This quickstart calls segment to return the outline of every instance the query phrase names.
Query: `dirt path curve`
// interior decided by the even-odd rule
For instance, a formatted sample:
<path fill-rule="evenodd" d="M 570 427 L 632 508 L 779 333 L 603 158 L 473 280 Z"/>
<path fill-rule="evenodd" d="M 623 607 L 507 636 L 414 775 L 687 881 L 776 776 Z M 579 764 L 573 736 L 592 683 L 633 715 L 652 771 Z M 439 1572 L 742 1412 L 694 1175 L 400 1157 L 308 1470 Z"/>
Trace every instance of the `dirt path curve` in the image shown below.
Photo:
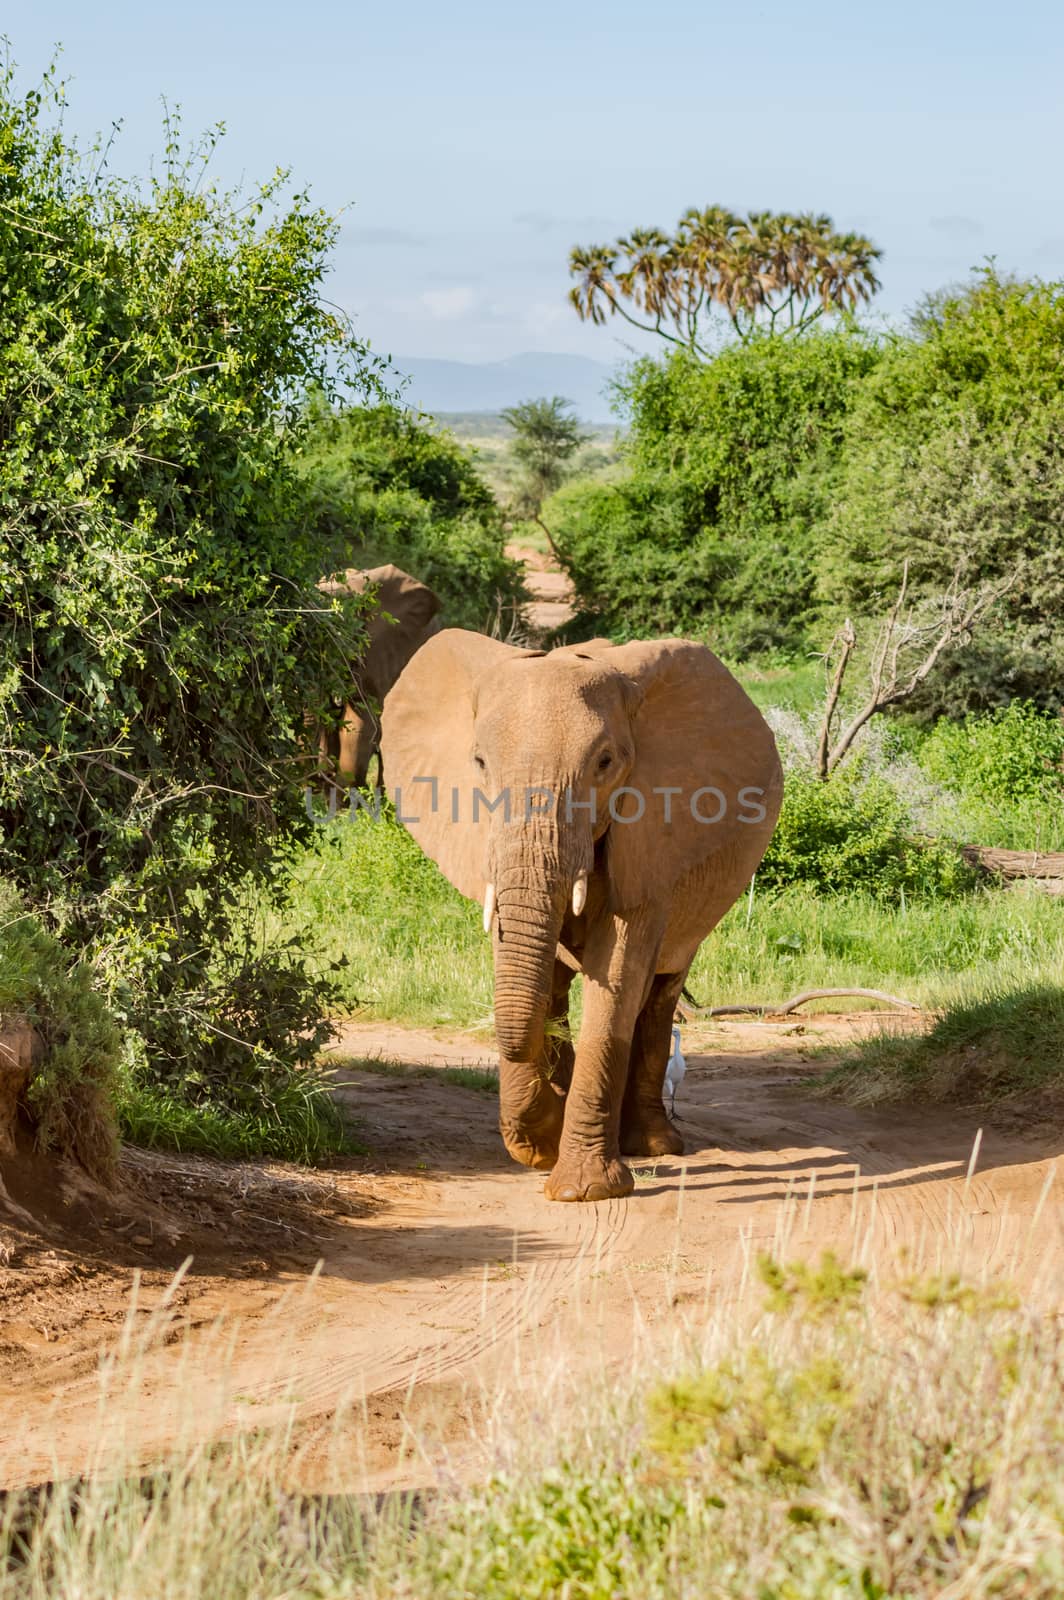
<path fill-rule="evenodd" d="M 175 1444 L 247 1426 L 292 1424 L 303 1443 L 302 1478 L 316 1486 L 356 1488 L 408 1480 L 427 1470 L 408 1455 L 411 1417 L 434 1415 L 442 1439 L 468 1428 L 470 1408 L 519 1353 L 524 1372 L 565 1349 L 567 1363 L 628 1361 L 636 1333 L 737 1294 L 754 1255 L 765 1249 L 815 1257 L 826 1247 L 886 1274 L 911 1266 L 1006 1274 L 1040 1296 L 1059 1297 L 1064 1280 L 1064 1172 L 1053 1182 L 1061 1137 L 985 1129 L 973 1173 L 967 1173 L 977 1126 L 954 1113 L 856 1111 L 811 1094 L 808 1047 L 865 1021 L 789 1025 L 736 1023 L 715 1031 L 704 1054 L 689 1042 L 688 1073 L 677 1109 L 688 1155 L 637 1164 L 633 1197 L 596 1206 L 553 1206 L 542 1197 L 542 1177 L 513 1166 L 498 1141 L 494 1098 L 448 1077 L 449 1067 L 493 1065 L 492 1051 L 476 1043 L 391 1027 L 350 1024 L 342 1041 L 338 1094 L 357 1116 L 368 1151 L 335 1178 L 359 1202 L 321 1228 L 289 1229 L 287 1249 L 247 1275 L 226 1278 L 225 1251 L 187 1273 L 168 1308 L 164 1272 L 146 1265 L 145 1306 L 124 1328 L 73 1325 L 55 1342 L 23 1340 L 19 1362 L 0 1372 L 0 1439 L 19 1433 L 19 1448 L 0 1476 L 24 1483 L 105 1463 L 123 1448 L 141 1459 Z M 107 1294 L 129 1298 L 129 1268 L 87 1284 L 84 1301 L 98 1319 Z M 0 1296 L 0 1352 L 20 1337 Z M 355 1419 L 337 1441 L 332 1419 L 353 1404 Z M 128 1352 L 109 1380 L 107 1362 L 124 1339 Z"/>
<path fill-rule="evenodd" d="M 541 636 L 547 636 L 570 620 L 574 613 L 572 586 L 566 574 L 559 570 L 551 556 L 529 546 L 512 544 L 507 547 L 507 555 L 524 565 L 526 585 L 533 598 L 526 610 L 531 633 Z"/>

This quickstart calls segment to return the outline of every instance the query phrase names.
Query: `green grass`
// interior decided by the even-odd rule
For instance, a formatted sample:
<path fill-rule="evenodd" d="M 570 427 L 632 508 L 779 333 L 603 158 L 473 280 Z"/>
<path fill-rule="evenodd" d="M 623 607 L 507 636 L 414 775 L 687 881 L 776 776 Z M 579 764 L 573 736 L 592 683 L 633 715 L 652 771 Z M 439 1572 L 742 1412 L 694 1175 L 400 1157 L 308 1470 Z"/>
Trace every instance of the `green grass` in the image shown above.
<path fill-rule="evenodd" d="M 240 1113 L 209 1103 L 193 1105 L 158 1086 L 130 1076 L 123 1081 L 117 1095 L 118 1128 L 124 1140 L 139 1147 L 209 1155 L 221 1159 L 273 1158 L 313 1164 L 336 1154 L 364 1153 L 362 1148 L 340 1114 L 329 1091 L 314 1081 L 304 1086 L 295 1080 L 275 1091 L 269 1116 L 254 1112 Z"/>
<path fill-rule="evenodd" d="M 488 1095 L 497 1094 L 499 1085 L 498 1072 L 492 1069 L 463 1066 L 438 1068 L 378 1058 L 345 1058 L 339 1063 L 342 1069 L 355 1069 L 385 1076 L 422 1080 L 430 1079 Z"/>
<path fill-rule="evenodd" d="M 727 661 L 727 665 L 760 709 L 776 708 L 804 713 L 819 709 L 823 705 L 826 691 L 826 676 L 823 660 L 813 657 L 808 659 L 774 664 L 769 660 Z"/>
<path fill-rule="evenodd" d="M 137 1465 L 0 1506 L 0 1600 L 440 1600 L 672 1600 L 678 1596 L 747 1600 L 927 1600 L 943 1594 L 1016 1600 L 1057 1600 L 1064 1586 L 1064 1422 L 1059 1401 L 1064 1326 L 1021 1306 L 1007 1285 L 975 1283 L 949 1276 L 900 1275 L 878 1287 L 830 1257 L 818 1266 L 762 1261 L 762 1288 L 692 1318 L 684 1357 L 643 1354 L 628 1366 L 599 1375 L 585 1363 L 544 1375 L 534 1391 L 481 1393 L 470 1438 L 450 1439 L 450 1456 L 480 1465 L 464 1486 L 450 1469 L 418 1494 L 301 1496 L 290 1487 L 291 1439 L 280 1427 L 176 1452 L 147 1470 Z M 333 1437 L 347 1469 L 359 1449 L 362 1412 L 338 1416 Z M 0 1448 L 17 1462 L 18 1429 Z M 420 1423 L 404 1416 L 405 1431 L 417 1441 Z"/>
<path fill-rule="evenodd" d="M 1038 893 L 986 890 L 951 901 L 919 901 L 891 908 L 869 894 L 818 896 L 801 886 L 770 894 L 755 886 L 753 897 L 743 896 L 701 948 L 690 974 L 689 987 L 704 1004 L 753 1003 L 782 999 L 803 989 L 823 986 L 887 988 L 923 1004 L 936 1005 L 991 984 L 1056 974 L 1064 960 L 1064 924 L 1059 903 Z M 490 1038 L 493 982 L 490 945 L 481 928 L 480 908 L 458 895 L 410 837 L 395 822 L 361 819 L 322 829 L 311 847 L 292 862 L 298 916 L 330 956 L 347 958 L 341 984 L 345 1005 L 369 1018 L 469 1030 Z"/>
<path fill-rule="evenodd" d="M 856 1104 L 867 1105 L 912 1098 L 980 1104 L 1064 1085 L 1064 966 L 1058 966 L 1055 982 L 1046 981 L 1005 988 L 998 986 L 949 1004 L 925 1035 L 880 1035 L 844 1049 L 839 1065 L 828 1075 L 828 1086 Z"/>
<path fill-rule="evenodd" d="M 405 830 L 389 819 L 375 823 L 363 814 L 354 823 L 344 819 L 319 830 L 312 846 L 293 859 L 294 914 L 326 956 L 347 962 L 339 978 L 343 1001 L 352 1011 L 413 1024 L 492 1030 L 493 980 L 490 945 L 481 928 L 481 909 L 460 897 Z"/>
<path fill-rule="evenodd" d="M 903 907 L 889 907 L 868 894 L 817 896 L 800 885 L 771 895 L 760 893 L 755 885 L 752 907 L 748 895 L 738 902 L 702 946 L 690 971 L 689 986 L 702 1004 L 755 1003 L 783 998 L 809 987 L 870 987 L 887 989 L 922 1004 L 936 1005 L 995 983 L 1022 982 L 1042 972 L 1052 977 L 1064 962 L 1064 923 L 1059 902 L 1036 892 L 985 890 L 951 901 L 917 901 Z"/>

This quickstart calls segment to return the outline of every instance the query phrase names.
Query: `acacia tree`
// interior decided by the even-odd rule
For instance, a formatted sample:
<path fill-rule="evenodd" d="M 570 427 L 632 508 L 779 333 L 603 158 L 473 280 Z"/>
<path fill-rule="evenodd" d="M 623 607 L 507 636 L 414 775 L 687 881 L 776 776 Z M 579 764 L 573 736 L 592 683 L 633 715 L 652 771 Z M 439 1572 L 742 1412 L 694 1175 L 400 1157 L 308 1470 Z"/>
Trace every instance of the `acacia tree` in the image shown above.
<path fill-rule="evenodd" d="M 852 310 L 869 301 L 880 286 L 874 267 L 883 252 L 862 234 L 838 232 L 827 214 L 752 212 L 743 217 L 719 206 L 685 211 L 672 235 L 653 228 L 636 230 L 610 244 L 572 249 L 569 272 L 577 280 L 568 297 L 581 319 L 600 325 L 615 314 L 640 330 L 655 333 L 670 342 L 708 357 L 707 333 L 712 315 L 724 313 L 740 340 L 747 342 L 759 331 L 782 335 L 798 334 L 827 313 Z"/>
<path fill-rule="evenodd" d="M 503 411 L 502 415 L 514 430 L 511 450 L 526 475 L 520 492 L 521 507 L 534 519 L 538 519 L 545 499 L 562 485 L 570 460 L 590 436 L 583 431 L 569 401 L 559 396 L 525 401 Z"/>

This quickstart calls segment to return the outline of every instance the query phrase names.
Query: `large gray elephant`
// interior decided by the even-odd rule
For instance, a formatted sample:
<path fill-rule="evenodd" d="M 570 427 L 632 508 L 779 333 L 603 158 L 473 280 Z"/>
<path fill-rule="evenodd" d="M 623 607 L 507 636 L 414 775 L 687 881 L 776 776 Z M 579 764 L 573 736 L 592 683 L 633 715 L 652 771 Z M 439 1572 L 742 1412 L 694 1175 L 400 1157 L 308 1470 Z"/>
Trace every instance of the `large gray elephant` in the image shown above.
<path fill-rule="evenodd" d="M 318 587 L 329 596 L 364 593 L 370 589 L 375 590 L 378 606 L 367 622 L 368 641 L 366 651 L 357 665 L 352 699 L 344 706 L 342 724 L 320 735 L 321 762 L 331 781 L 345 788 L 365 785 L 371 756 L 379 750 L 380 730 L 376 708 L 383 700 L 417 650 L 439 629 L 440 600 L 431 588 L 392 564 L 371 569 L 348 569 L 341 580 L 322 580 Z"/>
<path fill-rule="evenodd" d="M 683 1140 L 664 1112 L 662 1089 L 675 1007 L 696 949 L 750 881 L 772 834 L 782 795 L 782 775 L 772 734 L 752 701 L 707 647 L 680 639 L 614 646 L 603 640 L 542 654 L 460 630 L 443 630 L 419 651 L 385 700 L 381 744 L 400 818 L 461 893 L 482 902 L 495 958 L 495 1028 L 500 1052 L 500 1127 L 507 1150 L 522 1164 L 551 1171 L 545 1193 L 555 1200 L 599 1200 L 631 1193 L 634 1181 L 621 1156 L 681 1153 Z M 583 1020 L 576 1049 L 565 1040 L 569 987 L 577 972 L 583 973 Z"/>

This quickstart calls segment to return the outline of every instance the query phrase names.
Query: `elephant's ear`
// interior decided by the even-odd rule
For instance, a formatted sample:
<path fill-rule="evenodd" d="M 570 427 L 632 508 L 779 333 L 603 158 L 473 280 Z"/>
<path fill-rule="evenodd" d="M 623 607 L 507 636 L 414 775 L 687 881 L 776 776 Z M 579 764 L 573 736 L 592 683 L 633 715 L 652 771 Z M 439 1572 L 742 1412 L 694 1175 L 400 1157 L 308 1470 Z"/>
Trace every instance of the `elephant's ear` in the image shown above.
<path fill-rule="evenodd" d="M 370 569 L 364 574 L 367 584 L 377 587 L 380 609 L 395 616 L 399 624 L 419 633 L 424 632 L 441 609 L 441 601 L 432 589 L 403 570 L 389 564 L 378 568 Z"/>
<path fill-rule="evenodd" d="M 362 663 L 362 673 L 367 688 L 381 700 L 388 693 L 411 658 L 434 630 L 433 624 L 440 607 L 439 598 L 430 588 L 395 566 L 389 565 L 369 570 L 360 575 L 364 582 L 363 587 L 375 588 L 378 608 L 368 620 L 369 645 Z"/>
<path fill-rule="evenodd" d="M 431 637 L 410 661 L 384 701 L 382 720 L 382 759 L 389 790 L 400 817 L 425 852 L 435 860 L 452 884 L 470 899 L 483 900 L 487 882 L 487 813 L 476 823 L 472 822 L 470 796 L 477 780 L 472 764 L 474 737 L 474 682 L 480 675 L 510 659 L 531 654 L 474 632 L 447 628 Z M 459 805 L 452 807 L 453 792 L 458 791 Z"/>
<path fill-rule="evenodd" d="M 773 734 L 758 710 L 736 680 L 708 648 L 686 640 L 669 640 L 625 645 L 594 653 L 634 682 L 641 694 L 633 696 L 634 763 L 626 787 L 637 792 L 617 801 L 617 815 L 634 818 L 642 799 L 645 810 L 637 820 L 615 821 L 610 825 L 609 859 L 614 905 L 621 910 L 636 906 L 716 856 L 724 878 L 738 878 L 737 891 L 752 875 L 771 837 L 782 795 L 782 777 Z M 676 790 L 666 801 L 665 788 Z"/>

